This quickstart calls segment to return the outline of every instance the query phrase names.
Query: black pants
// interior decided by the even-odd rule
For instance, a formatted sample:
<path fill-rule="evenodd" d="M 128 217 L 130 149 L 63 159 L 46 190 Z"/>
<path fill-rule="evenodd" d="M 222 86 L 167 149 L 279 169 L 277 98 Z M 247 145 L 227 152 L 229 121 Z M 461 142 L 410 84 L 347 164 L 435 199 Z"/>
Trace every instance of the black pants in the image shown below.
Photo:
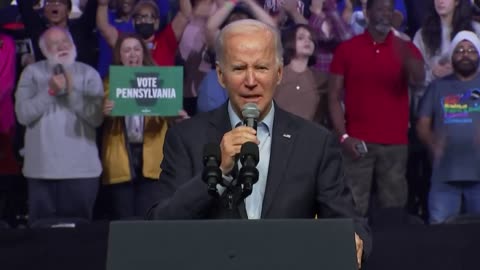
<path fill-rule="evenodd" d="M 123 183 L 109 185 L 105 187 L 109 202 L 107 207 L 109 208 L 110 218 L 115 220 L 136 219 L 143 219 L 149 210 L 157 200 L 159 196 L 159 188 L 158 179 L 151 179 L 143 177 L 142 169 L 143 167 L 143 144 L 130 144 L 131 161 L 134 172 L 133 178 L 130 181 Z"/>
<path fill-rule="evenodd" d="M 77 218 L 91 220 L 94 206 L 99 187 L 99 177 L 95 178 L 86 178 L 53 180 L 39 179 L 28 179 L 28 191 L 29 223 L 31 224 L 38 220 L 45 219 Z"/>

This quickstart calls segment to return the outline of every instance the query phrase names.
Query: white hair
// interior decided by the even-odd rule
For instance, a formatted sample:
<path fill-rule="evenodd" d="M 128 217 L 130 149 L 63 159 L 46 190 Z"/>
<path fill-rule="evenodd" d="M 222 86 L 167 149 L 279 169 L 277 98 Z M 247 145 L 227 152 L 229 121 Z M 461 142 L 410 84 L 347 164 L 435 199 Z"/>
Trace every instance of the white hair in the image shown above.
<path fill-rule="evenodd" d="M 216 39 L 215 48 L 216 60 L 219 65 L 221 65 L 224 59 L 224 51 L 225 37 L 229 34 L 245 33 L 263 30 L 271 33 L 274 39 L 274 43 L 276 56 L 276 60 L 278 65 L 283 65 L 283 49 L 280 34 L 277 29 L 269 25 L 257 20 L 251 19 L 243 19 L 231 23 L 224 27 L 219 34 Z"/>
<path fill-rule="evenodd" d="M 71 42 L 76 54 L 76 47 L 71 34 L 67 29 L 60 27 L 56 26 L 52 26 L 42 33 L 42 34 L 39 38 L 38 44 L 41 51 L 43 55 L 47 58 L 52 55 L 48 52 L 48 50 L 46 44 L 46 38 L 49 33 L 53 31 L 61 31 L 65 33 L 67 35 Z"/>
<path fill-rule="evenodd" d="M 450 45 L 448 55 L 449 55 L 449 59 L 451 59 L 453 55 L 453 53 L 457 46 L 463 41 L 469 41 L 476 48 L 477 52 L 480 52 L 480 40 L 476 33 L 469 31 L 464 30 L 457 33 L 455 37 L 453 39 Z"/>

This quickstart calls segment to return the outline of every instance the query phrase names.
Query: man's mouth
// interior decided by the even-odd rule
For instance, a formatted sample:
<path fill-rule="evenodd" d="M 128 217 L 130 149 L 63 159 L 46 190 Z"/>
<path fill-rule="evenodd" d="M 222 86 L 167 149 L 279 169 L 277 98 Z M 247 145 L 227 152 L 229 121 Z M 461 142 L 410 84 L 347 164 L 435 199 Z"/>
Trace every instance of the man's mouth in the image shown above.
<path fill-rule="evenodd" d="M 63 52 L 60 52 L 56 55 L 60 58 L 65 57 L 69 55 L 69 52 L 67 51 Z"/>
<path fill-rule="evenodd" d="M 254 102 L 254 103 L 259 101 L 261 97 L 260 95 L 249 95 L 247 96 L 241 96 L 242 98 L 248 102 Z"/>

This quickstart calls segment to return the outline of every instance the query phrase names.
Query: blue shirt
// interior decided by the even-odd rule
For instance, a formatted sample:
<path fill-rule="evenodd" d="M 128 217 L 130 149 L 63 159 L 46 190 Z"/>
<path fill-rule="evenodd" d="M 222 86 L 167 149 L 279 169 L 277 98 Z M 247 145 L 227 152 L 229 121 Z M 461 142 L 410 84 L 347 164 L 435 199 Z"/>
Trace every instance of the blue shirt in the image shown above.
<path fill-rule="evenodd" d="M 113 57 L 111 48 L 103 37 L 99 32 L 98 35 L 98 39 L 99 53 L 97 69 L 102 79 L 109 75 L 109 68 L 112 62 Z M 134 28 L 132 20 L 126 21 L 116 21 L 116 15 L 115 11 L 109 11 L 109 23 L 117 29 L 121 33 L 130 33 L 134 32 Z"/>
<path fill-rule="evenodd" d="M 442 147 L 442 154 L 433 160 L 432 171 L 432 181 L 448 182 L 453 181 L 480 181 L 480 170 L 478 165 L 480 162 L 480 147 L 476 141 L 479 135 L 480 117 L 480 101 L 471 94 L 475 91 L 479 91 L 480 79 L 480 75 L 469 81 L 461 81 L 454 74 L 441 79 L 433 81 L 428 87 L 426 92 L 421 101 L 418 113 L 419 117 L 431 118 L 433 122 L 432 132 L 439 143 L 437 147 Z"/>
<path fill-rule="evenodd" d="M 228 98 L 226 90 L 219 84 L 215 68 L 206 74 L 204 78 L 200 84 L 198 91 L 197 106 L 197 112 L 206 112 L 217 108 L 224 104 Z"/>
<path fill-rule="evenodd" d="M 260 219 L 261 217 L 263 202 L 268 174 L 268 170 L 270 158 L 272 133 L 273 129 L 274 111 L 275 111 L 273 101 L 270 110 L 262 121 L 258 123 L 257 132 L 257 137 L 260 142 L 259 147 L 259 153 L 260 159 L 257 168 L 259 172 L 259 178 L 257 183 L 253 187 L 252 194 L 245 199 L 245 205 L 248 219 Z M 228 104 L 228 112 L 232 128 L 236 128 L 237 124 L 243 122 L 234 111 L 230 101 Z M 238 166 L 241 167 L 240 161 Z"/>

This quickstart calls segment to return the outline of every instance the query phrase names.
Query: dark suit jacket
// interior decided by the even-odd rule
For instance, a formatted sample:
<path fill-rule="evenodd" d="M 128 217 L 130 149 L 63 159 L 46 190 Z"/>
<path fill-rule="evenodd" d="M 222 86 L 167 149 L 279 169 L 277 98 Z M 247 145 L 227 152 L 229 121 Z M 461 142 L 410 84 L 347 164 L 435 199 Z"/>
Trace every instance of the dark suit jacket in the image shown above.
<path fill-rule="evenodd" d="M 344 184 L 344 175 L 340 151 L 335 139 L 330 132 L 323 128 L 287 112 L 275 106 L 270 162 L 261 218 L 314 218 L 316 214 L 320 218 L 354 218 L 357 232 L 364 241 L 366 254 L 370 252 L 371 242 L 368 228 L 362 219 L 358 218 L 350 191 Z M 224 134 L 232 129 L 231 127 L 226 103 L 216 110 L 198 115 L 171 128 L 167 133 L 164 146 L 164 158 L 161 166 L 162 170 L 159 181 L 161 193 L 159 201 L 150 211 L 149 218 L 156 219 L 195 219 L 224 217 L 219 201 L 207 194 L 207 187 L 201 178 L 203 167 L 202 158 L 204 145 L 211 142 L 219 144 Z M 245 216 L 244 206 L 240 205 L 240 216 Z"/>

